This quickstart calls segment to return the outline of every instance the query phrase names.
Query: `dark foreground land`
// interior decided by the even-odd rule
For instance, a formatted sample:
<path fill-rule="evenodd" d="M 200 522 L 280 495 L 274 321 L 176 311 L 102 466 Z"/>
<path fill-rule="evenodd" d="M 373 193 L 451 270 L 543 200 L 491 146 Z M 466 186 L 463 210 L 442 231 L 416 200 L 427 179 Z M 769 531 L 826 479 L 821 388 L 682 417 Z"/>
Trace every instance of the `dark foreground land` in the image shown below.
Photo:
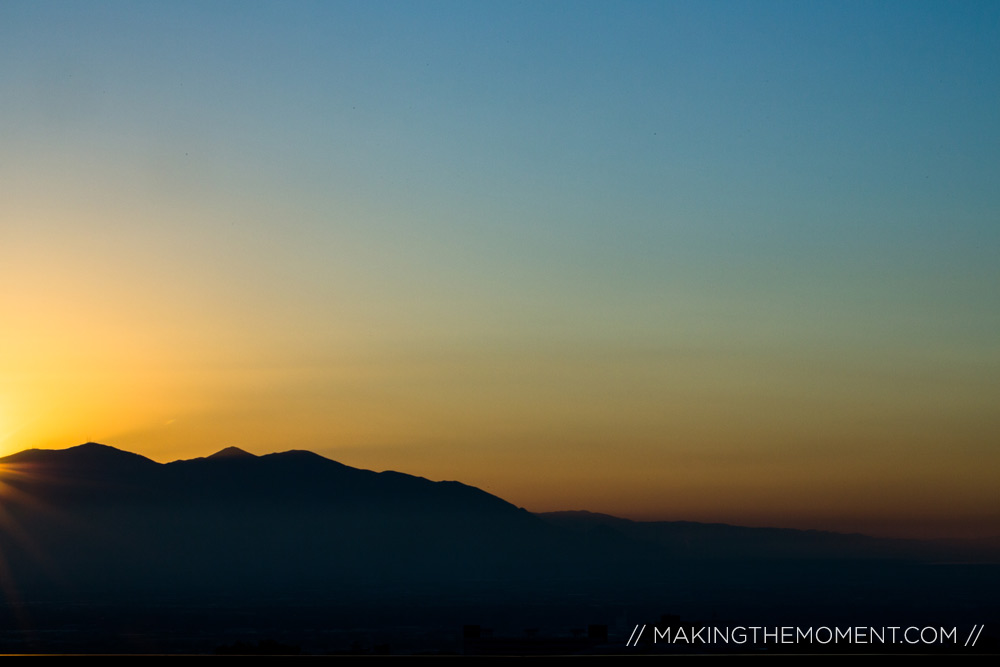
<path fill-rule="evenodd" d="M 1 460 L 5 493 L 0 574 L 6 601 L 0 613 L 0 653 L 372 653 L 607 654 L 789 651 L 803 653 L 845 652 L 966 653 L 997 652 L 996 630 L 1000 625 L 1000 553 L 996 541 L 942 542 L 883 540 L 856 535 L 683 523 L 639 523 L 584 512 L 534 515 L 472 487 L 453 482 L 437 483 L 407 475 L 357 470 L 304 451 L 256 457 L 232 449 L 204 459 L 163 464 L 93 443 L 61 451 L 30 450 Z M 653 642 L 654 628 L 686 637 L 701 627 L 935 628 L 920 643 L 838 642 L 782 644 L 775 642 Z"/>

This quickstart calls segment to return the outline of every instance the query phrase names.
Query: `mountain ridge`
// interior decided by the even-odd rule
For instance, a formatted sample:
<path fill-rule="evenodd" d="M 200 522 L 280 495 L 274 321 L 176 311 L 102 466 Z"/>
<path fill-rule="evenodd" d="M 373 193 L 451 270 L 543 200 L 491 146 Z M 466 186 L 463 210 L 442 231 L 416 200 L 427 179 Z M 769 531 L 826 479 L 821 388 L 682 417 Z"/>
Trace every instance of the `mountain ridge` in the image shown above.
<path fill-rule="evenodd" d="M 145 476 L 178 476 L 185 483 L 207 483 L 221 470 L 228 470 L 234 477 L 219 484 L 217 498 L 226 493 L 245 494 L 247 477 L 268 470 L 287 485 L 296 485 L 294 477 L 299 476 L 298 484 L 313 488 L 338 476 L 345 492 L 371 491 L 373 485 L 394 483 L 414 488 L 459 489 L 483 499 L 525 512 L 524 508 L 474 486 L 455 480 L 435 481 L 395 470 L 375 471 L 350 466 L 308 450 L 294 449 L 260 455 L 252 454 L 235 446 L 228 446 L 210 455 L 161 463 L 139 454 L 101 443 L 88 442 L 63 449 L 31 448 L 0 458 L 0 464 L 12 469 L 22 466 L 48 469 L 41 479 L 53 482 L 71 472 L 76 476 L 97 474 L 95 480 L 73 479 L 78 488 L 94 490 L 89 481 L 124 483 L 116 476 L 128 473 L 139 476 L 138 485 L 156 480 Z M 643 532 L 642 542 L 653 532 L 699 531 L 703 536 L 710 531 L 819 539 L 863 540 L 898 545 L 936 544 L 943 548 L 958 545 L 969 545 L 980 550 L 995 551 L 1000 543 L 1000 536 L 961 540 L 955 539 L 924 540 L 877 537 L 855 532 L 849 533 L 828 530 L 750 526 L 717 522 L 673 521 L 640 521 L 587 510 L 568 510 L 564 511 L 529 513 L 550 524 L 574 531 L 588 531 L 599 525 L 633 535 Z M 261 502 L 274 500 L 274 496 L 265 493 L 258 495 Z M 188 497 L 195 498 L 200 494 L 188 492 Z M 315 468 L 302 469 L 309 464 Z"/>
<path fill-rule="evenodd" d="M 841 534 L 683 522 L 638 522 L 590 512 L 533 514 L 483 490 L 455 481 L 437 482 L 399 472 L 356 469 L 305 450 L 199 458 L 161 463 L 105 445 L 89 443 L 64 450 L 27 450 L 0 459 L 3 496 L 0 537 L 5 591 L 14 588 L 21 599 L 57 601 L 51 609 L 52 627 L 64 628 L 64 608 L 80 609 L 97 634 L 109 608 L 117 608 L 116 627 L 131 638 L 134 609 L 179 624 L 189 608 L 200 609 L 197 626 L 222 604 L 239 611 L 229 620 L 215 619 L 215 628 L 244 627 L 246 609 L 259 610 L 261 628 L 274 627 L 292 609 L 306 609 L 309 628 L 339 623 L 365 605 L 379 618 L 387 607 L 399 610 L 398 627 L 413 627 L 446 612 L 456 625 L 482 622 L 483 614 L 506 615 L 512 610 L 551 609 L 549 620 L 571 618 L 582 609 L 604 609 L 602 618 L 618 618 L 624 603 L 638 621 L 646 613 L 702 613 L 704 599 L 724 601 L 719 613 L 759 621 L 764 613 L 827 621 L 829 612 L 848 614 L 860 598 L 878 592 L 881 617 L 891 623 L 919 605 L 979 613 L 1000 591 L 1000 550 L 993 544 L 957 545 L 901 542 Z M 958 604 L 949 595 L 960 587 L 970 593 Z"/>

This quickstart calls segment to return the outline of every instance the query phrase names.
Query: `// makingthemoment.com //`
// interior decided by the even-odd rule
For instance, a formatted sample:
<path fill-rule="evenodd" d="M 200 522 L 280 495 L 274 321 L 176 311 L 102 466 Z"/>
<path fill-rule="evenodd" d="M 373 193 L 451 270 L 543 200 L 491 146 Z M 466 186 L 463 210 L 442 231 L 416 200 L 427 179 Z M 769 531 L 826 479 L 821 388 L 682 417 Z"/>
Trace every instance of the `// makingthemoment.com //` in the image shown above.
<path fill-rule="evenodd" d="M 958 627 L 912 626 L 832 626 L 701 626 L 685 625 L 661 628 L 636 624 L 625 646 L 639 646 L 640 642 L 647 644 L 714 645 L 743 645 L 806 644 L 810 645 L 857 644 L 961 645 L 967 647 L 974 647 L 984 627 L 976 623 L 968 633 L 959 634 Z"/>

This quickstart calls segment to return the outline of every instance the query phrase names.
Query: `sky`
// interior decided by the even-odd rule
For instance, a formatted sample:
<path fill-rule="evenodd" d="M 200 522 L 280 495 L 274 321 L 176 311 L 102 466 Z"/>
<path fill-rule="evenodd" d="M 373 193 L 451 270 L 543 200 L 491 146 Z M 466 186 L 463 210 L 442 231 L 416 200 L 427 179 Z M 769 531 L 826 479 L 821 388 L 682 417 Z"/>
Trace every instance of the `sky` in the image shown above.
<path fill-rule="evenodd" d="M 97 441 L 165 462 L 237 446 L 256 454 L 304 448 L 353 466 L 464 481 L 533 511 L 583 509 L 639 519 L 712 521 L 913 536 L 1000 535 L 1000 4 L 993 2 L 514 2 L 6 2 L 0 10 L 0 455 Z"/>

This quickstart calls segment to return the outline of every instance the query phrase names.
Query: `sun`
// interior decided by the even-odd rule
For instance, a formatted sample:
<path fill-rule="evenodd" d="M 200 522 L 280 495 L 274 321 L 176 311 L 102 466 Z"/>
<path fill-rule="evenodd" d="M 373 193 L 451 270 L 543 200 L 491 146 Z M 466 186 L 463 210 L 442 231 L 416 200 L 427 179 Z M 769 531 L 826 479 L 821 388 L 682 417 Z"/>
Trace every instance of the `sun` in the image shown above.
<path fill-rule="evenodd" d="M 19 429 L 12 427 L 11 423 L 6 417 L 2 410 L 0 410 L 0 457 L 6 456 L 14 452 L 9 451 L 10 447 L 9 443 Z"/>
<path fill-rule="evenodd" d="M 26 447 L 18 447 L 14 437 L 18 435 L 24 436 L 24 427 L 23 415 L 14 408 L 20 407 L 6 395 L 0 393 L 0 458 L 16 453 Z M 23 419 L 15 419 L 14 414 L 19 414 Z"/>

